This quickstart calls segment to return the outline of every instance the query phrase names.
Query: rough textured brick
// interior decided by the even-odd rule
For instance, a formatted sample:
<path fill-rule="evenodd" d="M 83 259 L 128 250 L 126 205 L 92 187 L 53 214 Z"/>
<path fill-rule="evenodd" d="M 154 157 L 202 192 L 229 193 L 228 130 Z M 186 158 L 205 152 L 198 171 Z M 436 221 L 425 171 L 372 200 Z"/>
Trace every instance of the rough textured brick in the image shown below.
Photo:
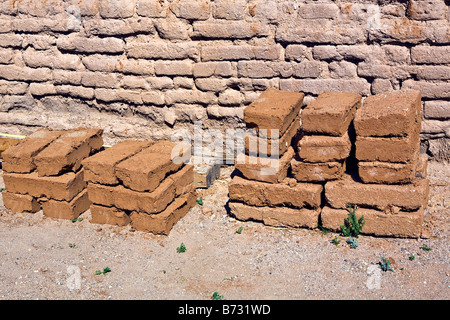
<path fill-rule="evenodd" d="M 378 236 L 409 237 L 418 238 L 422 235 L 422 230 L 424 211 L 423 206 L 419 209 L 414 211 L 401 211 L 395 214 L 378 210 L 365 208 L 359 208 L 356 213 L 358 219 L 362 216 L 364 216 L 365 224 L 361 231 L 362 234 Z M 326 206 L 321 210 L 320 218 L 322 226 L 326 228 L 337 232 L 341 230 L 340 227 L 344 222 L 348 215 L 348 210 L 344 209 L 337 209 Z"/>
<path fill-rule="evenodd" d="M 418 70 L 417 75 L 417 79 L 422 80 L 422 79 L 429 80 L 450 80 L 450 67 L 444 66 L 421 66 Z"/>
<path fill-rule="evenodd" d="M 231 201 L 242 202 L 248 205 L 261 207 L 266 206 L 272 207 L 281 206 L 294 207 L 301 208 L 306 206 L 316 208 L 321 206 L 321 193 L 323 189 L 322 185 L 318 184 L 304 183 L 300 183 L 286 179 L 283 183 L 275 184 L 268 183 L 244 179 L 236 175 L 229 186 L 229 196 Z"/>
<path fill-rule="evenodd" d="M 280 59 L 282 47 L 278 45 L 269 45 L 265 46 L 261 45 L 254 46 L 248 45 L 225 45 L 203 46 L 201 50 L 202 61 L 219 60 L 276 60 Z"/>
<path fill-rule="evenodd" d="M 308 93 L 312 94 L 317 95 L 325 91 L 345 92 L 358 93 L 356 94 L 366 95 L 370 94 L 370 84 L 364 79 L 296 79 L 280 79 L 280 89 L 282 90 Z"/>
<path fill-rule="evenodd" d="M 83 86 L 90 87 L 113 88 L 115 88 L 118 84 L 118 79 L 117 74 L 111 73 L 89 72 L 83 72 L 81 75 L 81 83 Z"/>
<path fill-rule="evenodd" d="M 236 168 L 246 179 L 272 183 L 278 183 L 282 181 L 287 177 L 287 173 L 290 165 L 290 162 L 294 155 L 294 151 L 291 146 L 279 159 L 273 159 L 244 155 L 238 155 L 236 162 Z"/>
<path fill-rule="evenodd" d="M 58 138 L 53 141 L 43 150 L 34 157 L 34 161 L 39 176 L 55 176 L 68 171 L 72 171 L 76 172 L 81 166 L 81 161 L 90 155 L 100 150 L 103 144 L 102 134 L 104 130 L 98 129 L 81 129 L 69 130 L 61 134 Z"/>
<path fill-rule="evenodd" d="M 0 65 L 0 77 L 7 80 L 28 81 L 32 81 L 39 82 L 48 81 L 52 79 L 52 73 L 50 69 L 46 68 L 35 68 L 21 67 L 14 65 Z"/>
<path fill-rule="evenodd" d="M 98 9 L 101 17 L 106 18 L 128 18 L 133 16 L 135 10 L 136 4 L 136 0 L 99 0 Z"/>
<path fill-rule="evenodd" d="M 408 18 L 416 20 L 437 20 L 446 18 L 446 14 L 448 9 L 444 0 L 413 0 L 409 1 L 408 8 L 406 12 Z"/>
<path fill-rule="evenodd" d="M 299 16 L 304 19 L 334 19 L 338 17 L 339 11 L 339 7 L 335 4 L 317 3 L 319 4 L 301 4 L 299 10 Z"/>
<path fill-rule="evenodd" d="M 196 59 L 199 54 L 199 49 L 197 45 L 192 43 L 187 42 L 175 43 L 163 41 L 153 41 L 148 43 L 127 43 L 127 56 L 135 58 L 160 59 L 172 60 L 179 59 L 185 59 L 189 58 Z"/>
<path fill-rule="evenodd" d="M 95 93 L 94 89 L 92 88 L 87 88 L 80 86 L 63 85 L 59 86 L 55 86 L 56 94 L 64 96 L 70 96 L 76 98 L 86 99 L 90 100 L 94 99 Z"/>
<path fill-rule="evenodd" d="M 121 226 L 125 226 L 130 224 L 131 220 L 128 214 L 123 210 L 118 209 L 113 207 L 108 207 L 92 204 L 90 208 L 92 218 L 91 218 L 90 222 L 96 224 L 105 224 Z"/>
<path fill-rule="evenodd" d="M 357 110 L 361 104 L 361 96 L 357 94 L 341 92 L 333 92 L 327 91 L 320 94 L 317 99 L 308 104 L 306 108 L 302 110 L 302 129 L 306 132 L 318 134 L 326 134 L 334 136 L 343 136 L 348 129 L 351 121 L 352 121 Z"/>
<path fill-rule="evenodd" d="M 356 134 L 359 136 L 405 136 L 411 134 L 415 127 L 420 127 L 421 119 L 421 91 L 394 91 L 396 92 L 385 93 L 371 96 L 366 98 L 363 104 L 356 112 L 354 123 Z"/>
<path fill-rule="evenodd" d="M 54 95 L 57 93 L 56 90 L 55 86 L 52 84 L 32 83 L 31 83 L 29 87 L 29 91 L 31 95 L 35 96 L 39 96 Z"/>
<path fill-rule="evenodd" d="M 212 92 L 203 92 L 198 90 L 178 89 L 176 90 L 172 90 L 165 92 L 165 98 L 166 104 L 171 105 L 176 103 L 195 104 L 207 104 L 216 103 L 217 99 L 216 95 Z"/>
<path fill-rule="evenodd" d="M 246 108 L 244 112 L 244 120 L 248 128 L 269 129 L 267 130 L 275 129 L 279 130 L 279 135 L 282 136 L 286 131 L 293 121 L 298 115 L 303 102 L 304 94 L 297 92 L 287 92 L 275 89 L 268 89 L 259 96 L 259 98 Z"/>
<path fill-rule="evenodd" d="M 149 35 L 155 33 L 155 28 L 151 19 L 147 18 L 134 18 L 125 20 L 119 19 L 106 19 L 108 20 L 95 19 L 83 20 L 83 26 L 85 30 L 88 35 L 115 36 L 120 36 L 138 34 L 144 34 Z"/>
<path fill-rule="evenodd" d="M 266 225 L 278 227 L 291 227 L 296 228 L 301 227 L 312 228 L 316 228 L 318 225 L 320 209 L 309 209 L 305 208 L 297 209 L 286 207 L 278 207 L 274 208 L 264 207 L 256 207 L 250 206 L 237 202 L 229 202 L 230 211 L 233 216 L 240 220 L 246 221 L 250 220 L 255 221 L 253 220 L 261 221 Z"/>
<path fill-rule="evenodd" d="M 91 203 L 88 197 L 88 193 L 86 189 L 83 190 L 69 202 L 67 201 L 59 201 L 51 199 L 43 198 L 39 200 L 41 204 L 43 212 L 45 216 L 57 219 L 61 219 L 72 220 L 79 217 L 81 214 L 89 209 Z"/>
<path fill-rule="evenodd" d="M 326 44 L 330 43 L 335 44 L 349 44 L 364 43 L 366 38 L 364 30 L 359 27 L 341 29 L 337 29 L 331 26 L 325 25 L 317 25 L 317 28 L 300 26 L 290 27 L 279 27 L 276 32 L 276 40 L 281 42 L 296 43 L 302 44 L 300 43 L 310 42 L 320 44 Z"/>
<path fill-rule="evenodd" d="M 225 0 L 217 0 L 219 1 L 214 1 L 212 14 L 214 18 L 220 19 L 235 20 L 242 20 L 246 14 L 247 1 L 243 0 L 237 0 L 232 2 Z"/>
<path fill-rule="evenodd" d="M 291 60 L 302 61 L 303 59 L 307 57 L 308 51 L 307 46 L 303 45 L 288 45 L 285 50 L 285 57 L 287 60 Z"/>
<path fill-rule="evenodd" d="M 436 82 L 418 81 L 407 79 L 409 80 L 404 81 L 402 85 L 402 90 L 419 90 L 421 93 L 423 98 L 438 99 L 445 99 L 450 98 L 450 82 Z"/>
<path fill-rule="evenodd" d="M 2 34 L 2 36 L 0 38 L 0 47 L 20 47 L 22 46 L 23 38 L 21 35 L 11 34 Z"/>
<path fill-rule="evenodd" d="M 62 54 L 57 52 L 47 51 L 27 50 L 23 52 L 22 56 L 26 65 L 33 68 L 38 68 L 43 67 L 60 69 L 77 70 L 79 67 L 81 62 L 80 58 L 76 55 L 70 54 Z"/>
<path fill-rule="evenodd" d="M 211 10 L 211 4 L 209 0 L 192 0 L 188 2 L 179 0 L 172 5 L 171 9 L 177 17 L 189 20 L 205 20 L 209 18 Z"/>
<path fill-rule="evenodd" d="M 86 188 L 86 183 L 83 178 L 83 170 L 81 170 L 76 173 L 69 172 L 59 176 L 45 177 L 39 177 L 36 171 L 29 173 L 4 173 L 3 177 L 6 189 L 9 192 L 20 194 L 27 194 L 36 198 L 40 198 L 45 197 L 49 199 L 64 201 L 70 201 L 78 195 L 82 190 Z"/>
<path fill-rule="evenodd" d="M 308 162 L 326 162 L 339 161 L 347 158 L 350 154 L 352 144 L 347 132 L 342 136 L 338 137 L 319 135 L 305 135 L 299 140 L 298 145 L 299 152 L 298 153 L 301 159 Z"/>
<path fill-rule="evenodd" d="M 193 69 L 193 63 L 190 61 L 156 61 L 155 64 L 155 73 L 158 75 L 192 75 Z"/>
<path fill-rule="evenodd" d="M 192 27 L 191 25 L 181 19 L 176 19 L 178 18 L 170 16 L 167 18 L 163 19 L 156 22 L 155 26 L 159 34 L 162 39 L 175 40 L 185 40 L 189 39 Z"/>
<path fill-rule="evenodd" d="M 346 167 L 345 161 L 336 162 L 308 163 L 296 158 L 295 158 L 290 161 L 291 172 L 292 176 L 299 182 L 318 182 L 334 180 L 341 178 L 345 171 Z"/>
<path fill-rule="evenodd" d="M 221 23 L 217 22 L 194 22 L 193 26 L 195 35 L 201 37 L 209 38 L 213 38 L 220 39 L 218 38 L 233 39 L 243 39 L 250 38 L 256 36 L 260 36 L 267 35 L 269 31 L 268 26 L 263 24 L 255 23 L 250 23 L 242 21 L 238 21 L 234 22 L 226 22 Z"/>
<path fill-rule="evenodd" d="M 166 16 L 166 9 L 164 5 L 164 2 L 162 2 L 158 0 L 137 0 L 137 11 L 138 15 L 143 16 L 155 18 L 161 18 Z"/>
<path fill-rule="evenodd" d="M 37 199 L 29 195 L 17 194 L 6 191 L 2 191 L 2 197 L 3 203 L 6 208 L 18 213 L 23 212 L 28 212 L 33 213 L 38 212 L 41 208 L 40 204 L 38 203 Z"/>
<path fill-rule="evenodd" d="M 5 172 L 25 173 L 31 173 L 36 167 L 34 161 L 34 157 L 62 134 L 64 131 L 52 131 L 43 129 L 35 132 L 22 140 L 16 145 L 7 149 L 7 150 L 2 153 L 2 157 L 3 161 L 2 165 Z"/>
<path fill-rule="evenodd" d="M 436 101 L 425 101 L 424 104 L 424 114 L 425 118 L 430 119 L 450 119 L 450 102 L 448 101 L 438 100 Z"/>
<path fill-rule="evenodd" d="M 416 46 L 411 48 L 411 58 L 412 62 L 420 64 L 446 64 L 450 63 L 450 46 L 425 46 L 419 45 L 421 46 Z"/>
<path fill-rule="evenodd" d="M 398 207 L 404 210 L 416 210 L 427 204 L 428 200 L 429 186 L 429 182 L 427 179 L 417 178 L 413 183 L 401 185 L 371 184 L 367 184 L 356 181 L 349 175 L 345 175 L 342 179 L 334 181 L 330 181 L 325 184 L 325 196 L 328 204 L 334 208 L 344 209 L 351 205 L 376 208 L 380 210 L 387 210 L 393 207 Z"/>
<path fill-rule="evenodd" d="M 70 51 L 84 53 L 120 53 L 124 51 L 124 41 L 120 39 L 108 37 L 109 38 L 95 38 L 73 37 L 70 36 L 66 37 L 62 37 L 58 38 L 57 43 L 57 48 L 64 51 Z"/>
<path fill-rule="evenodd" d="M 193 69 L 193 73 L 194 77 L 208 77 L 215 76 L 224 77 L 228 77 L 233 75 L 233 71 L 231 63 L 227 61 L 221 62 L 203 62 L 194 64 Z"/>
<path fill-rule="evenodd" d="M 97 183 L 107 185 L 115 185 L 119 183 L 115 175 L 115 166 L 122 161 L 132 156 L 145 148 L 150 146 L 153 142 L 149 141 L 140 141 L 126 140 L 89 157 L 83 160 L 82 164 L 85 170 L 84 179 L 89 182 Z"/>

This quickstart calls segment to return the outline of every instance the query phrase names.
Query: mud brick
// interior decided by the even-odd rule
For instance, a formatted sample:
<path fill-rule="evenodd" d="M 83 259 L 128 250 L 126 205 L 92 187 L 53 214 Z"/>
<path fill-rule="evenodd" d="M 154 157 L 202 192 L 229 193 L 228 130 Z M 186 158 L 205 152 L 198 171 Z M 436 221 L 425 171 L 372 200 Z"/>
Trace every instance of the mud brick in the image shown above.
<path fill-rule="evenodd" d="M 91 156 L 83 160 L 82 164 L 85 170 L 84 176 L 86 181 L 102 184 L 111 185 L 115 185 L 119 183 L 115 175 L 115 166 L 122 161 L 127 159 L 145 148 L 150 146 L 153 142 L 151 141 L 131 141 L 124 141 Z"/>
<path fill-rule="evenodd" d="M 250 180 L 244 179 L 236 175 L 229 186 L 229 197 L 231 201 L 242 202 L 248 205 L 261 207 L 262 206 L 267 206 L 271 207 L 282 206 L 302 208 L 303 207 L 320 207 L 321 203 L 321 195 L 323 188 L 321 184 L 303 183 L 298 183 L 293 179 L 287 178 L 281 183 L 274 184 Z"/>
<path fill-rule="evenodd" d="M 275 129 L 279 130 L 279 136 L 283 135 L 292 123 L 298 116 L 303 103 L 304 93 L 283 91 L 271 88 L 264 91 L 255 101 L 245 108 L 244 113 L 244 121 L 249 128 L 266 129 Z"/>
<path fill-rule="evenodd" d="M 91 154 L 99 150 L 103 144 L 102 134 L 104 130 L 98 129 L 88 129 L 78 128 L 80 129 L 69 130 L 63 134 L 37 155 L 34 159 L 39 176 L 55 176 L 68 171 L 77 171 L 81 166 L 81 161 L 86 158 Z"/>
<path fill-rule="evenodd" d="M 81 214 L 89 209 L 91 203 L 88 197 L 88 193 L 86 189 L 85 189 L 70 201 L 60 201 L 51 199 L 43 198 L 39 199 L 45 216 L 58 219 L 64 219 L 71 220 L 79 217 Z"/>
<path fill-rule="evenodd" d="M 335 162 L 311 163 L 305 162 L 295 158 L 290 162 L 292 176 L 299 182 L 317 182 L 333 180 L 340 179 L 344 173 L 346 169 L 346 165 L 345 161 Z"/>
<path fill-rule="evenodd" d="M 420 148 L 420 134 L 417 128 L 414 133 L 405 137 L 371 137 L 357 136 L 355 144 L 355 156 L 360 161 L 373 161 L 406 163 L 414 160 L 415 155 L 417 154 Z"/>
<path fill-rule="evenodd" d="M 76 173 L 69 172 L 59 176 L 43 177 L 39 177 L 36 171 L 28 174 L 6 173 L 3 174 L 4 183 L 7 191 L 20 194 L 27 194 L 37 198 L 45 197 L 50 199 L 59 200 L 70 201 L 82 191 L 86 187 L 86 183 L 83 178 L 84 174 L 83 170 L 81 170 Z"/>
<path fill-rule="evenodd" d="M 176 147 L 176 142 L 166 141 L 158 141 L 151 146 L 145 149 L 131 157 L 123 161 L 116 166 L 116 176 L 126 187 L 136 191 L 146 191 L 150 192 L 156 189 L 162 180 L 169 174 L 176 171 L 182 167 L 184 163 L 175 163 L 172 159 L 172 149 Z M 185 148 L 184 152 L 188 152 Z"/>
<path fill-rule="evenodd" d="M 8 149 L 9 148 L 19 143 L 22 140 L 18 139 L 4 138 L 0 138 L 0 159 L 2 159 L 2 153 Z"/>
<path fill-rule="evenodd" d="M 285 179 L 290 165 L 290 162 L 294 155 L 294 150 L 290 146 L 280 159 L 272 158 L 266 158 L 244 155 L 238 155 L 235 167 L 246 179 L 261 181 L 271 183 L 278 183 Z"/>
<path fill-rule="evenodd" d="M 53 131 L 43 129 L 45 130 L 38 130 L 24 139 L 14 146 L 9 148 L 2 153 L 3 165 L 4 172 L 25 173 L 31 173 L 36 167 L 34 160 L 35 156 L 61 135 L 64 131 Z"/>
<path fill-rule="evenodd" d="M 89 199 L 95 204 L 111 207 L 115 207 L 119 209 L 130 211 L 137 211 L 151 214 L 155 214 L 163 211 L 173 199 L 188 192 L 192 191 L 193 185 L 193 166 L 187 164 L 183 169 L 169 176 L 152 192 L 141 192 L 128 189 L 121 185 L 115 186 L 109 186 L 91 183 L 88 184 Z"/>
<path fill-rule="evenodd" d="M 291 227 L 298 228 L 296 227 L 317 228 L 319 220 L 320 208 L 313 209 L 303 208 L 299 209 L 286 207 L 259 207 L 251 206 L 238 202 L 229 202 L 229 207 L 232 215 L 238 219 L 243 221 L 254 220 L 263 222 L 266 225 L 278 227 Z"/>
<path fill-rule="evenodd" d="M 298 153 L 301 159 L 308 162 L 328 162 L 339 161 L 347 158 L 350 154 L 352 144 L 347 132 L 345 132 L 343 136 L 336 137 L 332 136 L 316 135 L 305 135 L 299 140 L 298 147 L 299 151 Z"/>
<path fill-rule="evenodd" d="M 340 209 L 344 209 L 351 205 L 356 205 L 363 207 L 375 208 L 381 210 L 386 210 L 391 207 L 398 207 L 406 211 L 416 210 L 427 204 L 429 192 L 429 179 L 417 178 L 411 183 L 399 185 L 377 184 L 366 184 L 355 180 L 349 175 L 345 174 L 342 179 L 334 181 L 330 181 L 325 184 L 325 197 L 331 207 Z"/>
<path fill-rule="evenodd" d="M 3 202 L 5 207 L 15 212 L 27 212 L 34 213 L 40 211 L 41 207 L 36 198 L 29 195 L 17 194 L 6 191 L 2 191 L 2 196 Z"/>
<path fill-rule="evenodd" d="M 267 135 L 263 135 L 261 131 L 251 133 L 245 136 L 245 150 L 246 154 L 253 156 L 257 156 L 258 154 L 263 153 L 268 156 L 272 156 L 272 144 L 275 140 L 270 136 L 270 130 L 267 130 Z M 288 149 L 292 144 L 292 140 L 297 134 L 300 128 L 300 120 L 297 116 L 290 125 L 284 134 L 278 138 L 277 142 L 279 147 L 277 151 L 279 156 L 282 156 Z"/>
<path fill-rule="evenodd" d="M 92 218 L 91 218 L 90 222 L 96 224 L 107 224 L 111 225 L 124 226 L 128 225 L 131 221 L 130 217 L 125 211 L 118 209 L 114 207 L 108 207 L 99 205 L 91 204 L 90 209 Z"/>
<path fill-rule="evenodd" d="M 354 121 L 355 130 L 357 136 L 373 137 L 390 136 L 397 136 L 401 137 L 409 135 L 416 126 L 420 128 L 421 118 L 421 91 L 409 90 L 407 91 L 398 91 L 387 93 L 379 94 L 367 97 L 362 105 L 356 113 Z"/>
<path fill-rule="evenodd" d="M 355 212 L 358 219 L 362 216 L 364 216 L 365 224 L 361 231 L 361 234 L 380 236 L 405 237 L 418 238 L 421 236 L 424 216 L 424 208 L 421 207 L 414 211 L 400 211 L 394 214 L 374 209 L 364 208 L 360 208 Z M 337 209 L 325 206 L 320 214 L 322 226 L 333 231 L 340 231 L 340 225 L 344 224 L 344 219 L 347 218 L 349 212 L 345 209 Z"/>
<path fill-rule="evenodd" d="M 213 183 L 220 175 L 220 164 L 216 163 L 206 163 L 204 164 L 199 164 L 194 166 L 194 176 L 193 183 L 196 188 L 209 188 Z"/>
<path fill-rule="evenodd" d="M 150 214 L 134 211 L 130 215 L 132 227 L 138 231 L 149 232 L 155 234 L 159 234 L 168 235 L 170 231 L 177 222 L 186 215 L 193 206 L 195 206 L 197 196 L 195 192 L 190 192 L 177 198 L 162 212 L 158 214 Z"/>
<path fill-rule="evenodd" d="M 343 136 L 348 129 L 350 124 L 354 117 L 356 110 L 360 107 L 362 97 L 358 94 L 326 91 L 322 93 L 314 100 L 303 109 L 301 114 L 302 120 L 302 130 L 307 133 L 322 134 L 336 136 Z"/>

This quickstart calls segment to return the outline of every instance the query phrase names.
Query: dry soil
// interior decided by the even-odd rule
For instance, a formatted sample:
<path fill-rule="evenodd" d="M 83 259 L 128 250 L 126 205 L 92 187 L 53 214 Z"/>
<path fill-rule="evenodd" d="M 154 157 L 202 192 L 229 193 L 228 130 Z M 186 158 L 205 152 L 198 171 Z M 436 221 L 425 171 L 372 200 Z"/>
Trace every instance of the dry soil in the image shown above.
<path fill-rule="evenodd" d="M 223 168 L 220 177 L 211 188 L 199 191 L 203 198 L 203 205 L 197 205 L 174 227 L 168 236 L 160 236 L 134 231 L 129 228 L 91 224 L 89 210 L 81 215 L 82 221 L 53 220 L 44 216 L 42 211 L 35 214 L 13 213 L 5 209 L 0 198 L 0 299 L 14 300 L 33 299 L 78 299 L 83 300 L 114 299 L 210 299 L 215 291 L 225 299 L 446 299 L 450 299 L 449 266 L 449 252 L 450 168 L 448 164 L 430 162 L 428 172 L 431 183 L 430 201 L 426 213 L 425 225 L 429 231 L 429 237 L 418 239 L 400 239 L 359 236 L 357 249 L 351 249 L 341 235 L 320 230 L 273 228 L 260 223 L 238 221 L 228 215 L 225 208 L 230 173 L 233 168 Z M 383 272 L 378 264 L 382 258 L 390 259 L 394 270 Z M 96 275 L 95 271 L 110 267 L 110 273 Z M 182 242 L 187 250 L 182 253 L 176 252 Z M 331 242 L 334 237 L 341 241 L 337 246 Z M 432 250 L 423 250 L 424 244 Z M 241 226 L 243 232 L 235 233 Z M 0 188 L 3 183 L 0 173 Z"/>

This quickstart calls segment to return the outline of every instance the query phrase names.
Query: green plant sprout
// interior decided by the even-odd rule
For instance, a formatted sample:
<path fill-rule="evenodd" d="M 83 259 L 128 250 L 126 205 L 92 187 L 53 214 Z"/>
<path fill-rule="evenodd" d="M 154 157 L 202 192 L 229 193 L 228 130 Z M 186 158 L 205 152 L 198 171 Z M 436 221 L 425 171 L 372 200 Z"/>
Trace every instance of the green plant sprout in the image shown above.
<path fill-rule="evenodd" d="M 201 196 L 200 198 L 196 200 L 197 204 L 201 205 L 202 207 L 203 203 L 203 199 Z"/>
<path fill-rule="evenodd" d="M 332 242 L 336 247 L 340 244 L 341 240 L 340 240 L 335 236 L 332 240 Z"/>
<path fill-rule="evenodd" d="M 105 275 L 110 272 L 111 272 L 111 269 L 108 267 L 107 267 L 102 270 L 104 271 L 97 270 L 93 273 L 96 275 L 100 275 L 101 274 Z"/>
<path fill-rule="evenodd" d="M 235 233 L 240 234 L 242 233 L 243 229 L 243 228 L 241 225 L 235 232 Z"/>
<path fill-rule="evenodd" d="M 353 237 L 358 238 L 359 234 L 363 227 L 365 223 L 364 216 L 361 216 L 360 219 L 357 219 L 356 212 L 359 208 L 355 205 L 353 208 L 351 205 L 348 208 L 349 213 L 347 217 L 344 221 L 344 224 L 340 226 L 342 233 L 347 237 Z"/>
<path fill-rule="evenodd" d="M 391 267 L 391 263 L 388 259 L 387 261 L 384 257 L 382 257 L 380 262 L 379 263 L 381 270 L 385 272 L 389 271 L 393 271 L 393 269 Z"/>
<path fill-rule="evenodd" d="M 427 251 L 431 251 L 432 250 L 431 247 L 430 248 L 427 244 L 423 244 L 423 246 L 421 248 L 422 250 Z"/>
<path fill-rule="evenodd" d="M 186 245 L 185 247 L 184 243 L 181 243 L 179 247 L 177 247 L 177 253 L 184 253 L 186 250 Z"/>
<path fill-rule="evenodd" d="M 357 239 L 352 237 L 348 237 L 350 238 L 347 238 L 346 242 L 350 245 L 350 248 L 355 249 L 357 248 L 358 244 Z"/>
<path fill-rule="evenodd" d="M 223 299 L 223 295 L 221 295 L 217 292 L 214 292 L 211 297 L 212 300 L 221 300 Z"/>

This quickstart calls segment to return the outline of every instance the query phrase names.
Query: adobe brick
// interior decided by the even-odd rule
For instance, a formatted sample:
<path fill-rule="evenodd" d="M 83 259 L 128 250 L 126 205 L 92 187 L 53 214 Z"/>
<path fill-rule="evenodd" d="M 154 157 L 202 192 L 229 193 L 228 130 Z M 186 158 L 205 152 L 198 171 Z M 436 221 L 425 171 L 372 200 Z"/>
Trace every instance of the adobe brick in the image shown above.
<path fill-rule="evenodd" d="M 59 176 L 43 177 L 39 177 L 36 171 L 29 173 L 4 173 L 3 177 L 6 189 L 9 192 L 21 194 L 27 194 L 37 198 L 45 197 L 50 199 L 59 200 L 70 201 L 84 189 L 87 187 L 83 177 L 83 170 L 81 170 L 76 173 L 69 172 Z"/>
<path fill-rule="evenodd" d="M 280 206 L 295 207 L 299 208 L 306 207 L 320 207 L 321 203 L 321 195 L 323 188 L 321 184 L 304 183 L 300 183 L 289 181 L 284 181 L 281 183 L 274 184 L 250 180 L 245 179 L 236 175 L 232 180 L 229 186 L 229 196 L 230 200 L 244 203 L 248 205 L 261 207 L 262 206 L 268 206 L 273 207 Z"/>
<path fill-rule="evenodd" d="M 196 198 L 197 196 L 195 192 L 190 192 L 177 198 L 162 212 L 158 214 L 149 214 L 133 211 L 130 216 L 131 220 L 131 224 L 133 228 L 139 231 L 148 232 L 155 234 L 159 234 L 168 235 L 170 231 L 177 222 L 185 216 L 196 203 Z"/>
<path fill-rule="evenodd" d="M 279 183 L 287 177 L 287 173 L 290 166 L 290 162 L 294 155 L 294 151 L 292 147 L 289 147 L 287 151 L 278 159 L 274 159 L 245 155 L 237 156 L 235 168 L 247 179 L 261 181 L 271 183 Z"/>
<path fill-rule="evenodd" d="M 421 95 L 420 91 L 409 91 L 397 91 L 369 96 L 364 101 L 361 107 L 357 110 L 354 121 L 355 129 L 357 136 L 405 136 L 410 134 L 415 127 L 420 126 L 421 110 Z"/>
<path fill-rule="evenodd" d="M 24 139 L 14 146 L 9 148 L 2 153 L 3 163 L 2 162 L 4 172 L 27 173 L 32 172 L 36 167 L 34 160 L 35 156 L 61 135 L 64 131 L 54 131 L 43 129 L 35 132 Z"/>
<path fill-rule="evenodd" d="M 299 92 L 292 92 L 282 91 L 277 89 L 269 88 L 262 93 L 255 101 L 245 108 L 244 113 L 244 120 L 248 127 L 262 129 L 279 129 L 279 135 L 282 136 L 298 115 L 303 102 L 304 94 Z"/>
<path fill-rule="evenodd" d="M 168 174 L 179 170 L 183 165 L 183 163 L 174 163 L 172 160 L 172 149 L 176 146 L 176 142 L 166 141 L 158 141 L 151 146 L 123 161 L 116 166 L 116 177 L 122 182 L 124 186 L 136 191 L 153 191 Z M 183 151 L 188 152 L 188 150 Z"/>
<path fill-rule="evenodd" d="M 101 129 L 87 129 L 79 128 L 77 129 L 69 130 L 56 139 L 35 157 L 34 160 L 39 176 L 54 176 L 69 171 L 77 171 L 81 166 L 81 161 L 102 148 L 103 142 L 102 136 L 103 130 Z"/>
<path fill-rule="evenodd" d="M 311 228 L 317 228 L 319 219 L 320 208 L 315 209 L 301 208 L 301 209 L 285 207 L 259 207 L 251 206 L 238 202 L 229 202 L 229 206 L 231 214 L 238 219 L 245 221 L 254 220 L 263 222 L 266 225 L 277 227 L 291 227 L 296 228 L 300 227 Z"/>
<path fill-rule="evenodd" d="M 422 230 L 424 211 L 424 207 L 420 207 L 419 209 L 412 211 L 401 211 L 395 214 L 391 214 L 383 211 L 365 208 L 359 208 L 356 213 L 358 219 L 362 216 L 364 216 L 365 224 L 361 231 L 361 234 L 380 236 L 405 237 L 418 238 L 421 236 Z M 345 209 L 337 209 L 326 206 L 321 211 L 320 219 L 323 227 L 335 231 L 340 231 L 340 225 L 344 224 L 344 219 L 346 219 L 349 212 Z"/>
<path fill-rule="evenodd" d="M 92 216 L 90 222 L 96 224 L 105 224 L 121 226 L 125 226 L 130 224 L 131 220 L 128 214 L 123 210 L 112 207 L 109 207 L 93 204 L 90 207 L 91 216 Z"/>
<path fill-rule="evenodd" d="M 19 194 L 6 191 L 2 191 L 2 198 L 4 206 L 14 212 L 20 213 L 21 212 L 27 212 L 34 213 L 40 211 L 41 207 L 36 198 L 29 195 Z"/>
<path fill-rule="evenodd" d="M 344 173 L 346 169 L 346 165 L 345 161 L 340 161 L 317 163 L 313 163 L 305 162 L 301 160 L 294 158 L 290 163 L 292 176 L 299 182 L 317 182 L 333 180 L 340 179 Z"/>
<path fill-rule="evenodd" d="M 62 219 L 71 220 L 79 217 L 81 214 L 89 209 L 91 203 L 88 197 L 88 193 L 86 189 L 84 189 L 75 197 L 69 202 L 67 201 L 59 201 L 51 199 L 39 199 L 40 203 L 41 203 L 43 212 L 45 216 L 57 219 Z"/>
<path fill-rule="evenodd" d="M 83 160 L 82 164 L 85 170 L 84 179 L 89 182 L 110 185 L 115 185 L 119 183 L 115 175 L 115 166 L 122 161 L 130 157 L 153 144 L 153 141 L 142 141 L 126 140 L 91 156 Z"/>
<path fill-rule="evenodd" d="M 416 178 L 412 183 L 399 185 L 377 184 L 367 184 L 355 180 L 349 175 L 345 174 L 340 180 L 330 181 L 325 184 L 325 196 L 328 204 L 334 208 L 344 209 L 351 205 L 357 205 L 361 207 L 365 207 L 376 208 L 380 210 L 386 210 L 390 207 L 398 207 L 404 210 L 416 210 L 422 206 L 427 204 L 429 191 L 429 181 L 425 178 Z"/>
<path fill-rule="evenodd" d="M 305 135 L 299 140 L 298 145 L 299 151 L 298 153 L 301 159 L 308 162 L 328 162 L 339 161 L 345 159 L 349 156 L 352 144 L 347 132 L 342 136 L 338 137 L 319 135 Z"/>
<path fill-rule="evenodd" d="M 348 129 L 351 121 L 353 120 L 356 110 L 360 107 L 362 98 L 359 94 L 340 92 L 333 92 L 327 91 L 322 93 L 302 110 L 302 130 L 309 133 L 324 134 L 335 136 L 343 136 Z"/>

